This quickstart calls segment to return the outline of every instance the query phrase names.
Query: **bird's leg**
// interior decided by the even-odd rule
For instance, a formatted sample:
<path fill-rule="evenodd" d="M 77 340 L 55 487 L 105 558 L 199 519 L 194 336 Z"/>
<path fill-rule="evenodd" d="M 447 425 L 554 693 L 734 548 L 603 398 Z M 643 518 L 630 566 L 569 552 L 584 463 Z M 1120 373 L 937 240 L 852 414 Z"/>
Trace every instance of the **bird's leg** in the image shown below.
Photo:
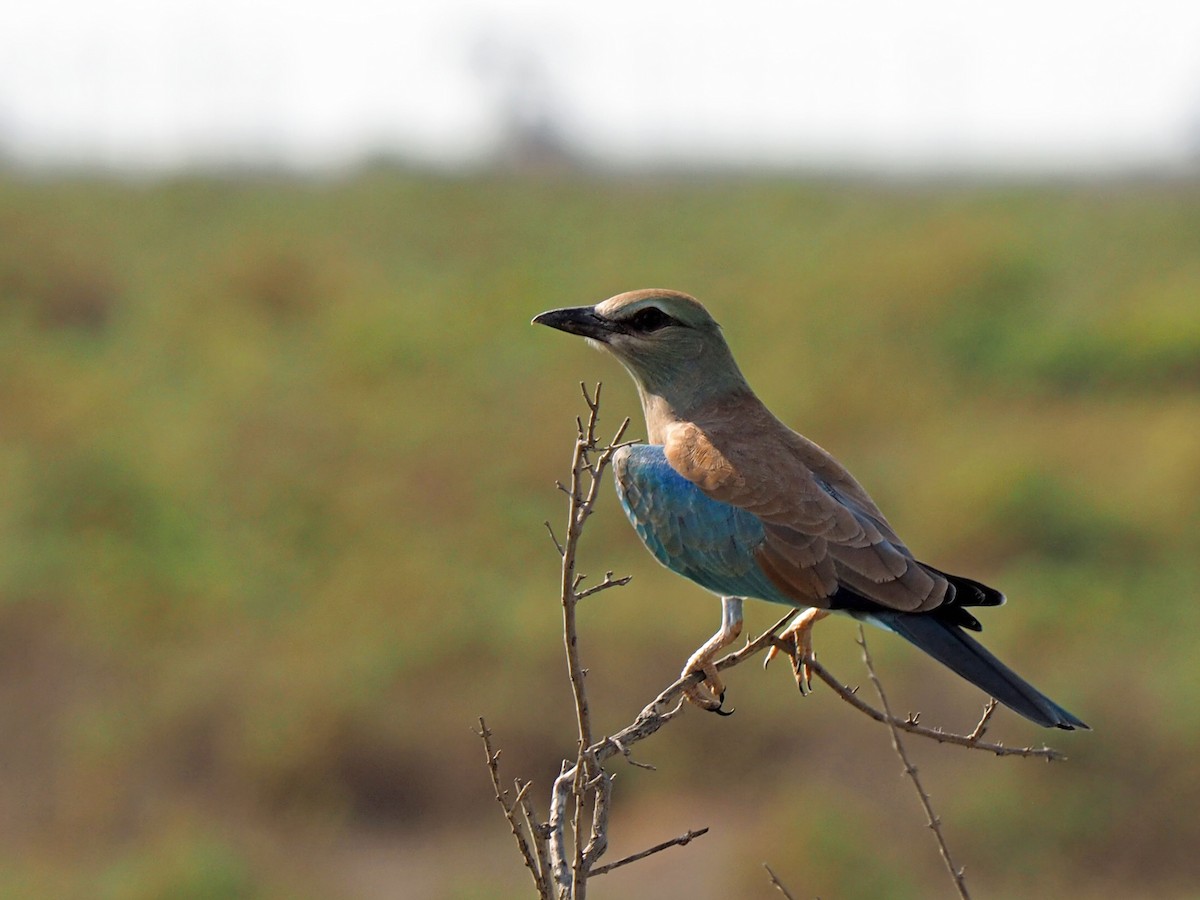
<path fill-rule="evenodd" d="M 830 615 L 830 611 L 816 608 L 809 608 L 800 613 L 785 630 L 778 635 L 764 658 L 764 669 L 781 652 L 786 653 L 790 659 L 794 675 L 801 693 L 805 694 L 811 691 L 812 670 L 807 661 L 814 658 L 812 639 L 812 630 L 816 622 Z"/>
<path fill-rule="evenodd" d="M 706 710 L 728 715 L 722 708 L 725 690 L 714 663 L 715 658 L 720 651 L 734 641 L 741 634 L 743 623 L 743 599 L 735 597 L 722 597 L 722 617 L 721 628 L 690 657 L 680 676 L 685 677 L 698 673 L 703 674 L 703 681 L 685 688 L 684 695 L 688 700 Z"/>

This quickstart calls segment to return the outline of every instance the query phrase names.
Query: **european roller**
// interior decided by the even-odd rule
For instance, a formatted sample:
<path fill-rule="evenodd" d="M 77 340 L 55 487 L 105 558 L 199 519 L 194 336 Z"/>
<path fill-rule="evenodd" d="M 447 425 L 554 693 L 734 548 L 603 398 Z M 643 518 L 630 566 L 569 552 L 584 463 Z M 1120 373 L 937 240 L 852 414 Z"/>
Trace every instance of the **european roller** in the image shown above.
<path fill-rule="evenodd" d="M 743 599 L 752 598 L 801 609 L 780 637 L 802 690 L 809 685 L 813 624 L 835 611 L 898 634 L 1003 704 L 1037 724 L 1067 729 L 1089 727 L 1022 679 L 967 633 L 982 627 L 969 608 L 999 606 L 1005 595 L 972 579 L 944 572 L 916 559 L 860 484 L 827 452 L 777 419 L 748 386 L 715 320 L 696 299 L 676 291 L 649 289 L 620 294 L 593 306 L 558 309 L 540 314 L 532 321 L 583 337 L 616 357 L 634 378 L 646 421 L 647 443 L 623 447 L 612 459 L 619 501 L 641 540 L 659 562 L 721 598 L 722 627 L 688 661 L 683 673 L 704 676 L 688 696 L 705 709 L 721 712 L 725 692 L 713 661 L 741 633 Z"/>

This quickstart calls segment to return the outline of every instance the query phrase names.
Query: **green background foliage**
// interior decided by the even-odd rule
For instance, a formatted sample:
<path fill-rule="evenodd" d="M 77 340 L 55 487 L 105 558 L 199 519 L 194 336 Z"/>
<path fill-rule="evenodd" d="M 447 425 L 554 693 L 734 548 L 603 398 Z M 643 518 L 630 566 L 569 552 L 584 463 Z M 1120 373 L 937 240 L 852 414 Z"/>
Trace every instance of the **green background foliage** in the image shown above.
<path fill-rule="evenodd" d="M 970 883 L 983 897 L 1193 896 L 1200 881 L 1200 716 L 1195 648 L 1200 615 L 1200 193 L 1193 184 L 962 187 L 809 182 L 784 178 L 441 177 L 377 169 L 334 180 L 188 178 L 144 184 L 82 179 L 0 179 L 0 881 L 4 897 L 523 897 L 529 886 L 489 788 L 474 725 L 482 713 L 497 736 L 505 775 L 533 778 L 539 805 L 574 742 L 557 601 L 557 557 L 541 523 L 565 513 L 553 480 L 567 476 L 581 381 L 605 381 L 602 428 L 639 413 L 620 367 L 570 337 L 528 326 L 533 313 L 650 285 L 689 290 L 710 305 L 751 382 L 779 416 L 834 452 L 861 478 L 920 557 L 1002 587 L 1010 604 L 983 614 L 989 647 L 1096 728 L 1092 734 L 1045 733 L 1003 711 L 989 734 L 1011 744 L 1050 742 L 1072 758 L 1056 766 L 910 743 Z M 928 897 L 951 888 L 884 731 L 821 690 L 801 700 L 785 670 L 731 672 L 732 719 L 691 711 L 637 752 L 657 773 L 619 767 L 612 858 L 708 824 L 710 835 L 595 882 L 596 896 L 773 896 L 760 863 L 767 861 L 799 897 Z M 581 643 L 599 732 L 625 725 L 719 622 L 717 601 L 653 564 L 606 493 L 585 537 L 582 570 L 635 575 L 631 586 L 599 595 L 580 610 Z M 984 698 L 892 637 L 869 636 L 894 704 L 957 731 L 971 728 Z M 817 628 L 818 653 L 844 681 L 866 683 L 848 621 Z M 779 610 L 751 603 L 748 627 L 772 623 Z"/>

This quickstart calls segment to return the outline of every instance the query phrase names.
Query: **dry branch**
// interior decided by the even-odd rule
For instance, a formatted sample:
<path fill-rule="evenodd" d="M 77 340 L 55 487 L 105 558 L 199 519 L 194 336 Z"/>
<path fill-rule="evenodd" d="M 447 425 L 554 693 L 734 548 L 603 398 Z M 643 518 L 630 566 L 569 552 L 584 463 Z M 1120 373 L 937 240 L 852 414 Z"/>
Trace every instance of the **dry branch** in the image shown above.
<path fill-rule="evenodd" d="M 935 741 L 989 752 L 999 756 L 1038 757 L 1050 762 L 1066 760 L 1066 755 L 1060 751 L 1045 745 L 1038 747 L 1009 747 L 1002 744 L 982 741 L 978 738 L 986 730 L 985 725 L 990 715 L 985 709 L 985 716 L 971 733 L 964 735 L 924 726 L 919 723 L 920 714 L 914 714 L 902 719 L 875 708 L 858 697 L 857 689 L 846 686 L 812 657 L 807 658 L 809 666 L 839 697 L 860 711 L 879 722 Z"/>
<path fill-rule="evenodd" d="M 705 834 L 709 831 L 708 826 L 697 830 L 690 830 L 685 834 L 661 843 L 645 850 L 628 856 L 609 864 L 592 869 L 590 874 L 594 877 L 605 874 L 620 867 L 640 860 L 674 846 L 685 846 L 694 839 Z"/>
<path fill-rule="evenodd" d="M 858 642 L 862 650 L 863 660 L 887 718 L 893 747 L 903 766 L 904 772 L 913 784 L 927 817 L 929 827 L 935 835 L 940 854 L 962 900 L 970 900 L 966 885 L 963 870 L 954 864 L 941 825 L 941 820 L 934 810 L 932 802 L 919 777 L 918 771 L 909 758 L 900 735 L 901 731 L 893 722 L 890 706 L 881 682 L 878 677 L 867 644 L 863 627 L 860 623 L 858 630 Z M 987 712 L 980 724 L 986 721 Z"/>
<path fill-rule="evenodd" d="M 548 521 L 545 525 L 561 560 L 560 596 L 562 608 L 564 649 L 576 712 L 577 742 L 574 760 L 565 760 L 551 790 L 548 822 L 539 825 L 529 798 L 530 782 L 514 781 L 515 795 L 511 801 L 500 783 L 497 751 L 482 717 L 479 723 L 493 789 L 542 900 L 584 900 L 588 877 L 603 874 L 676 846 L 684 846 L 710 829 L 696 829 L 604 866 L 596 865 L 607 849 L 614 777 L 602 766 L 619 753 L 631 765 L 653 770 L 653 766 L 633 760 L 631 746 L 650 737 L 682 712 L 685 688 L 698 683 L 704 677 L 698 673 L 679 678 L 648 703 L 631 723 L 614 734 L 597 739 L 593 736 L 584 669 L 578 647 L 576 608 L 580 601 L 601 591 L 627 584 L 630 577 L 614 578 L 611 570 L 596 585 L 582 587 L 586 577 L 576 570 L 578 547 L 585 523 L 594 510 L 602 477 L 617 450 L 634 442 L 621 440 L 630 421 L 626 418 L 608 444 L 600 446 L 596 430 L 601 386 L 597 384 L 594 395 L 581 385 L 588 412 L 587 420 L 576 418 L 577 434 L 573 451 L 570 486 L 554 483 L 570 499 L 565 534 L 561 542 Z M 975 728 L 965 736 L 921 725 L 917 714 L 901 719 L 892 714 L 860 631 L 860 639 L 868 672 L 880 696 L 883 711 L 870 706 L 809 655 L 806 660 L 811 670 L 848 704 L 891 729 L 893 743 L 917 789 L 944 858 L 962 897 L 967 896 L 961 873 L 951 862 L 939 821 L 898 736 L 901 731 L 942 742 L 1007 756 L 1038 757 L 1053 761 L 1066 758 L 1050 747 L 1011 748 L 981 740 L 996 704 L 991 700 Z M 791 610 L 769 629 L 714 664 L 719 671 L 739 665 L 778 643 L 776 635 L 800 610 Z M 773 885 L 785 896 L 791 896 L 770 867 L 765 865 Z"/>
<path fill-rule="evenodd" d="M 501 786 L 498 764 L 500 751 L 494 750 L 491 742 L 492 732 L 487 728 L 484 718 L 480 717 L 478 734 L 483 741 L 488 768 L 496 798 L 504 813 L 526 865 L 530 871 L 540 898 L 550 900 L 551 896 L 544 872 L 544 856 L 536 844 L 531 848 L 528 836 L 536 838 L 538 831 L 530 816 L 527 798 L 527 793 L 531 783 L 516 782 L 518 792 L 514 802 L 508 803 L 507 792 Z M 524 827 L 516 816 L 516 810 L 519 806 L 525 817 Z"/>

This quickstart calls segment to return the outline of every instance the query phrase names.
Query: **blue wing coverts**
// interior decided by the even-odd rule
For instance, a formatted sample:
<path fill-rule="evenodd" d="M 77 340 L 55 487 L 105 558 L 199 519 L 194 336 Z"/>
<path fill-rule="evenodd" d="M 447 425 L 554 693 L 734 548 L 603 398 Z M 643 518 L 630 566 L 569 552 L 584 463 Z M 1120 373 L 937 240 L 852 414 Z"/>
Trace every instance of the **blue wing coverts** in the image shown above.
<path fill-rule="evenodd" d="M 641 540 L 660 563 L 718 595 L 756 598 L 795 607 L 795 601 L 782 594 L 759 569 L 753 553 L 765 538 L 762 524 L 754 514 L 710 498 L 670 466 L 660 445 L 635 445 L 622 449 L 614 459 L 615 482 L 620 502 Z"/>

